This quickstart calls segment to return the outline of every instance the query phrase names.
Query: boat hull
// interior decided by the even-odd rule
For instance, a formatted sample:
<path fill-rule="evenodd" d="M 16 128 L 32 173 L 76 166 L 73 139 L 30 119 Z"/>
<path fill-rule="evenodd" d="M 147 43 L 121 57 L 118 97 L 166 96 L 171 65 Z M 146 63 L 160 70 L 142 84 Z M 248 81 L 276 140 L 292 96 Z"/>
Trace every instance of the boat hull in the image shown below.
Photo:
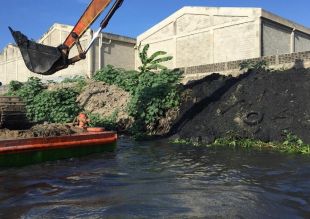
<path fill-rule="evenodd" d="M 84 156 L 94 153 L 111 152 L 116 148 L 117 134 L 113 132 L 104 132 L 100 133 L 84 133 L 76 135 L 40 138 L 34 138 L 0 141 L 0 166 L 3 167 L 22 166 L 42 162 Z"/>

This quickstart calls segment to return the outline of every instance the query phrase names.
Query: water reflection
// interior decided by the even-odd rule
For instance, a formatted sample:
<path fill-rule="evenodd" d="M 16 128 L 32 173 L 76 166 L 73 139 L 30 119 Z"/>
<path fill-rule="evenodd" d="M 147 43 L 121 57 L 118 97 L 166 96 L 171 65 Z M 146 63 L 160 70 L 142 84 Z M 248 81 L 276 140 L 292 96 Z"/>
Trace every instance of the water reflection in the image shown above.
<path fill-rule="evenodd" d="M 134 142 L 125 138 L 120 140 L 116 153 L 94 155 L 77 159 L 66 160 L 13 169 L 0 169 L 0 218 L 41 218 L 47 216 L 53 218 L 82 217 L 101 217 L 105 216 L 124 217 L 189 217 L 193 216 L 202 217 L 273 218 L 310 217 L 310 186 L 308 182 L 310 176 L 310 158 L 302 156 L 293 156 L 273 153 L 200 148 L 182 145 L 171 145 L 165 141 L 147 142 Z"/>

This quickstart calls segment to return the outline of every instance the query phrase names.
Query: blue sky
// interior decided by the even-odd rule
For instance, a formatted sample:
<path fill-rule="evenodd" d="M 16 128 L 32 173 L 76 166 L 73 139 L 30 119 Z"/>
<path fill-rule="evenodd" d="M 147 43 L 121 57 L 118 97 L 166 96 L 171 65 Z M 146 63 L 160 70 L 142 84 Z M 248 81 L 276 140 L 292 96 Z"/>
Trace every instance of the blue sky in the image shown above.
<path fill-rule="evenodd" d="M 148 29 L 171 14 L 184 6 L 196 6 L 239 7 L 261 7 L 269 11 L 286 18 L 292 20 L 305 26 L 310 28 L 310 0 L 125 0 L 124 3 L 112 19 L 108 27 L 105 31 L 128 36 L 135 37 Z M 49 28 L 55 22 L 60 23 L 74 25 L 90 1 L 89 0 L 2 0 L 0 10 L 0 51 L 9 43 L 14 42 L 6 26 L 11 26 L 15 29 L 21 31 L 29 37 L 36 40 L 40 38 Z M 93 28 L 96 29 L 98 25 L 94 24 Z"/>

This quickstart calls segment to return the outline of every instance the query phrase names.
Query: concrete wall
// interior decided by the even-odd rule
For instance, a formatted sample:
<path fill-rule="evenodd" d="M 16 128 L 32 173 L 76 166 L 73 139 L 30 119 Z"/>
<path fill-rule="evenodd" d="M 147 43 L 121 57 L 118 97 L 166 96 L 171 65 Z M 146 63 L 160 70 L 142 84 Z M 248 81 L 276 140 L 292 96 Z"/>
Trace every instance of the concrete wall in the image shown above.
<path fill-rule="evenodd" d="M 93 57 L 93 71 L 96 71 L 107 65 L 112 65 L 116 67 L 130 70 L 135 68 L 135 48 L 136 40 L 131 38 L 120 36 L 119 35 L 102 33 L 95 43 Z"/>
<path fill-rule="evenodd" d="M 292 29 L 291 29 L 287 27 L 276 23 L 270 22 L 263 20 L 262 26 L 263 38 L 263 56 L 268 56 L 272 55 L 290 53 L 291 51 L 291 46 L 292 44 L 291 39 Z"/>
<path fill-rule="evenodd" d="M 301 32 L 295 31 L 294 34 L 294 50 L 295 52 L 310 51 L 310 36 Z"/>
<path fill-rule="evenodd" d="M 198 66 L 193 66 L 180 69 L 184 72 L 184 77 L 183 84 L 191 80 L 196 80 L 211 74 L 216 73 L 227 75 L 237 76 L 245 72 L 240 70 L 240 64 L 245 61 L 256 61 L 265 60 L 269 68 L 274 70 L 281 69 L 283 70 L 293 68 L 299 69 L 302 68 L 310 68 L 310 51 L 303 51 L 305 52 L 300 52 L 284 54 L 268 56 L 260 57 L 261 58 L 248 59 L 233 61 L 219 63 L 202 65 Z"/>
<path fill-rule="evenodd" d="M 310 50 L 310 29 L 278 16 L 259 8 L 220 8 L 198 7 L 184 7 L 164 20 L 137 37 L 137 44 L 150 44 L 150 54 L 161 49 L 174 57 L 174 59 L 164 64 L 169 68 L 180 68 L 194 66 L 205 65 L 267 56 L 305 51 Z M 140 64 L 138 54 L 136 51 L 136 69 Z"/>
<path fill-rule="evenodd" d="M 159 50 L 163 50 L 174 57 L 174 59 L 165 64 L 168 68 L 183 67 L 220 62 L 231 60 L 235 60 L 247 58 L 253 58 L 259 55 L 257 51 L 259 47 L 259 32 L 260 30 L 256 24 L 258 19 L 256 10 L 242 9 L 233 10 L 230 8 L 214 8 L 192 7 L 185 7 L 180 10 L 138 37 L 137 42 L 143 45 L 150 44 L 150 49 L 149 54 Z M 136 69 L 140 64 L 138 56 L 136 53 Z"/>
<path fill-rule="evenodd" d="M 213 51 L 214 55 L 213 63 L 230 61 L 249 58 L 254 58 L 259 56 L 258 46 L 259 37 L 258 39 L 259 31 L 256 25 L 257 21 L 255 20 L 250 21 L 245 21 L 241 23 L 232 24 L 223 28 L 215 29 L 214 32 L 214 37 L 213 42 L 214 47 Z"/>
<path fill-rule="evenodd" d="M 128 69 L 134 69 L 134 48 L 136 41 L 131 38 L 106 33 L 102 33 L 95 46 L 90 49 L 85 60 L 82 60 L 70 66 L 66 69 L 60 71 L 50 76 L 43 76 L 30 72 L 25 65 L 19 50 L 16 46 L 12 45 L 7 46 L 0 55 L 0 80 L 3 84 L 7 84 L 12 80 L 25 81 L 32 76 L 38 77 L 44 80 L 61 80 L 64 78 L 79 75 L 90 76 L 97 70 L 108 64 L 112 64 L 116 67 Z M 39 41 L 41 44 L 56 46 L 62 44 L 73 27 L 68 25 L 54 24 L 49 30 Z M 82 47 L 86 48 L 92 37 L 92 30 L 88 30 L 80 40 Z M 70 52 L 70 58 L 78 54 L 76 47 L 74 46 Z M 104 43 L 109 41 L 109 45 Z"/>

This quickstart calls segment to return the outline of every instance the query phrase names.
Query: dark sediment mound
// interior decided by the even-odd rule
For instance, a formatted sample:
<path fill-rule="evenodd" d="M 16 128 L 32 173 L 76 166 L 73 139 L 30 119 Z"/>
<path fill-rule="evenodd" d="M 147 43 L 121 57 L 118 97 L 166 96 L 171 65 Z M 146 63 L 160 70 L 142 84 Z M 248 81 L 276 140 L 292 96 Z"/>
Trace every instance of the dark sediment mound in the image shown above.
<path fill-rule="evenodd" d="M 174 136 L 204 143 L 211 143 L 217 138 L 226 136 L 229 133 L 245 138 L 249 138 L 258 139 L 264 141 L 279 141 L 283 140 L 283 134 L 284 130 L 295 134 L 302 139 L 306 143 L 310 143 L 310 78 L 310 69 L 295 70 L 293 69 L 281 72 L 249 72 L 237 78 L 221 76 L 217 74 L 211 75 L 190 84 L 185 87 L 185 97 L 178 116 L 169 132 Z"/>

